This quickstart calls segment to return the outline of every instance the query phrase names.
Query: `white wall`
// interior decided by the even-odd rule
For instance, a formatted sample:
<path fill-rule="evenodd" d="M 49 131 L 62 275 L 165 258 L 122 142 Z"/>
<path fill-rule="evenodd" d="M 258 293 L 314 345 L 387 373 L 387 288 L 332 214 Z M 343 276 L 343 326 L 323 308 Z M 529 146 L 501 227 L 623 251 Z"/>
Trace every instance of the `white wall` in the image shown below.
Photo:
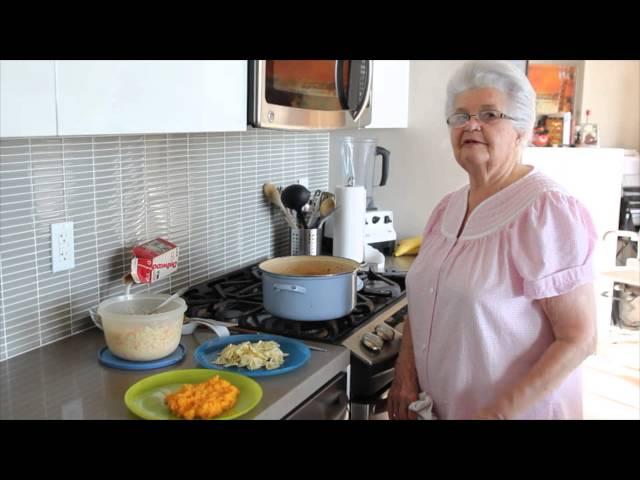
<path fill-rule="evenodd" d="M 613 147 L 640 150 L 640 61 L 636 60 L 617 61 L 609 60 L 585 60 L 585 66 L 582 105 L 582 120 L 587 109 L 591 110 L 590 121 L 599 125 L 600 147 Z"/>
<path fill-rule="evenodd" d="M 356 131 L 340 131 L 331 133 L 330 154 L 330 190 L 334 189 L 336 184 L 341 183 L 342 171 L 340 155 L 340 142 L 342 137 L 349 135 L 360 137 L 376 137 L 379 144 L 391 151 L 389 179 L 386 186 L 375 191 L 375 201 L 378 208 L 393 210 L 395 218 L 395 226 L 399 239 L 421 234 L 430 213 L 443 196 L 467 183 L 466 173 L 455 162 L 449 139 L 444 110 L 446 84 L 450 76 L 465 61 L 411 61 L 409 112 L 409 129 L 376 129 Z"/>

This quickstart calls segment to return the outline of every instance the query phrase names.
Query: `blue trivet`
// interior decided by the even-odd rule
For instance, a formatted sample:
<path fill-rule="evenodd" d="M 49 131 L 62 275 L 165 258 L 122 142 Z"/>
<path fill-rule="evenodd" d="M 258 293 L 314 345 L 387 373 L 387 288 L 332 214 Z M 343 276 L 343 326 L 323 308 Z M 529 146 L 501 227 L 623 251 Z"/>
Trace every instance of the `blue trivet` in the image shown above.
<path fill-rule="evenodd" d="M 106 346 L 100 350 L 98 357 L 100 362 L 104 365 L 109 367 L 127 370 L 148 370 L 166 367 L 178 363 L 185 357 L 186 352 L 185 348 L 181 343 L 172 354 L 157 360 L 149 361 L 131 361 L 120 358 L 112 354 L 110 350 Z"/>

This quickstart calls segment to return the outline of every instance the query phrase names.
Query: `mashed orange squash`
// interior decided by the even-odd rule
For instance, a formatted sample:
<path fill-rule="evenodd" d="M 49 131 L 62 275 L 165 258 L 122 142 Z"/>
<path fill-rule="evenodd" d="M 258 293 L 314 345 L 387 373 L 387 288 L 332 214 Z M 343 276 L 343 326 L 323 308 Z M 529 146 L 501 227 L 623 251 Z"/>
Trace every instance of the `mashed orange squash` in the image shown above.
<path fill-rule="evenodd" d="M 165 401 L 170 411 L 175 415 L 184 419 L 191 420 L 195 418 L 200 419 L 208 419 L 213 418 L 232 408 L 236 403 L 240 392 L 238 388 L 233 385 L 229 382 L 216 375 L 204 382 L 196 384 L 185 384 L 177 391 L 165 397 Z"/>

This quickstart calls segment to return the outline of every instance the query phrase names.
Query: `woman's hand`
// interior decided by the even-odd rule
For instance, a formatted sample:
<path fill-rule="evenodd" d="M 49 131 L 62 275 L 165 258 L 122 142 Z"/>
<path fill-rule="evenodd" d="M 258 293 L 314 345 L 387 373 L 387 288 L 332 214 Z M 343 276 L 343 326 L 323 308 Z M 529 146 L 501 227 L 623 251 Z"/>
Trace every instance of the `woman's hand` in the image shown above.
<path fill-rule="evenodd" d="M 408 410 L 409 405 L 414 401 L 418 399 L 419 385 L 416 369 L 408 318 L 404 321 L 403 337 L 400 352 L 395 366 L 394 379 L 388 394 L 387 403 L 387 411 L 391 420 L 415 420 L 417 417 L 416 413 Z"/>
<path fill-rule="evenodd" d="M 417 378 L 417 376 L 411 374 L 409 366 L 401 366 L 396 364 L 394 379 L 388 395 L 387 406 L 390 420 L 413 420 L 417 418 L 416 413 L 408 410 L 409 405 L 414 401 L 418 399 L 419 388 Z"/>

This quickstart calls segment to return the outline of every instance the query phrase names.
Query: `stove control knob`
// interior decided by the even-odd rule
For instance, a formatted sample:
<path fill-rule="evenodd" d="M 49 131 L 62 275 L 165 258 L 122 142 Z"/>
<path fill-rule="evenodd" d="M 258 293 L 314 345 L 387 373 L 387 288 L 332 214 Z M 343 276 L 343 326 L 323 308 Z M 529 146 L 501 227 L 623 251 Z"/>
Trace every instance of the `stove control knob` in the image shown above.
<path fill-rule="evenodd" d="M 395 332 L 393 328 L 386 324 L 382 323 L 375 327 L 375 334 L 381 338 L 385 341 L 389 341 L 393 340 L 395 336 Z"/>
<path fill-rule="evenodd" d="M 384 223 L 387 224 L 392 223 L 392 221 L 390 217 L 390 215 L 389 217 L 388 215 L 384 217 Z"/>
<path fill-rule="evenodd" d="M 380 221 L 380 217 L 378 216 L 374 216 L 373 218 L 372 216 L 372 220 L 371 218 L 372 223 L 376 224 Z"/>
<path fill-rule="evenodd" d="M 361 341 L 365 347 L 374 352 L 379 352 L 382 348 L 384 346 L 384 342 L 379 336 L 372 333 L 366 333 L 363 337 Z"/>

